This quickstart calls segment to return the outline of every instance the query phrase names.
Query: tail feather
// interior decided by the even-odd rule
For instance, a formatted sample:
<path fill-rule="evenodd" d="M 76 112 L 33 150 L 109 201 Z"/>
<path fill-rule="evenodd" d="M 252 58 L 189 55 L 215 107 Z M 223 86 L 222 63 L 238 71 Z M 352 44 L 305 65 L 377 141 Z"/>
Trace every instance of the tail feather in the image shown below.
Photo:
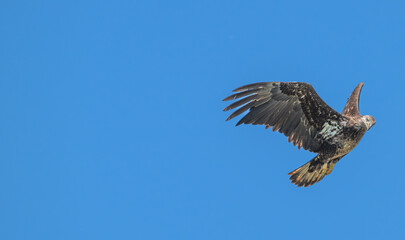
<path fill-rule="evenodd" d="M 320 181 L 327 175 L 331 173 L 336 163 L 341 158 L 329 159 L 324 159 L 319 155 L 313 159 L 299 168 L 289 173 L 291 182 L 299 187 L 303 186 L 305 187 L 310 186 Z"/>

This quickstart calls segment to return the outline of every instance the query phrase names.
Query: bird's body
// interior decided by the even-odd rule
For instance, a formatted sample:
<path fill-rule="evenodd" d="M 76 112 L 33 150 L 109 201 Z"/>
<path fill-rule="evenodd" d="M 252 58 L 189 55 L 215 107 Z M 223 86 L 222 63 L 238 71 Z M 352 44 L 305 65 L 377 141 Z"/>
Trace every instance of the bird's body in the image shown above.
<path fill-rule="evenodd" d="M 243 98 L 223 109 L 227 111 L 239 107 L 241 107 L 227 118 L 227 121 L 248 110 L 250 111 L 238 122 L 237 126 L 241 124 L 265 125 L 266 129 L 273 126 L 273 131 L 277 130 L 287 136 L 289 141 L 301 148 L 317 153 L 316 157 L 301 167 L 289 173 L 291 181 L 298 186 L 309 186 L 321 180 L 325 176 L 332 172 L 335 164 L 343 157 L 355 148 L 367 130 L 375 124 L 374 118 L 370 116 L 361 116 L 358 107 L 359 96 L 363 83 L 359 84 L 353 92 L 341 114 L 329 107 L 318 95 L 310 84 L 295 82 L 288 83 L 284 82 L 266 82 L 246 85 L 234 90 L 236 93 L 224 99 L 224 101 Z"/>

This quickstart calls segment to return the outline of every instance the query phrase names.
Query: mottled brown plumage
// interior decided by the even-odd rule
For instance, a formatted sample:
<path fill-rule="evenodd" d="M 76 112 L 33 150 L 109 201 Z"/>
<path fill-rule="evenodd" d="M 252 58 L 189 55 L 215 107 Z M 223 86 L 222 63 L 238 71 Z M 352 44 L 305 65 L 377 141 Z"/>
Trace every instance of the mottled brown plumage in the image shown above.
<path fill-rule="evenodd" d="M 273 126 L 273 131 L 278 131 L 286 136 L 290 142 L 297 146 L 318 154 L 316 157 L 301 167 L 289 173 L 291 182 L 299 186 L 309 186 L 323 179 L 323 177 L 331 173 L 336 163 L 357 145 L 366 131 L 370 129 L 375 123 L 375 119 L 371 116 L 361 116 L 358 105 L 363 82 L 359 84 L 355 89 L 347 102 L 342 114 L 335 111 L 322 100 L 311 85 L 307 83 L 293 82 L 264 82 L 246 85 L 235 89 L 236 93 L 224 99 L 226 101 L 240 99 L 224 109 L 226 111 L 239 108 L 226 119 L 229 120 L 249 110 L 249 112 L 235 125 L 245 124 L 264 125 L 268 128 Z"/>

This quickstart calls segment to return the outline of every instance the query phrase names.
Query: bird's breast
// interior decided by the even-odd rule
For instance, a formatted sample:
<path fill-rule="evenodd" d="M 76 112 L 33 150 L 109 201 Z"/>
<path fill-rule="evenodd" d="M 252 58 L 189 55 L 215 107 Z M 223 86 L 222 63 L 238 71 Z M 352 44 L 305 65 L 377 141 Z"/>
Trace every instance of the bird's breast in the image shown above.
<path fill-rule="evenodd" d="M 345 155 L 354 149 L 358 144 L 364 135 L 365 134 L 365 130 L 364 132 L 362 128 L 361 130 L 357 131 L 349 131 L 341 135 L 341 138 L 338 145 L 337 151 L 337 155 L 341 156 Z"/>

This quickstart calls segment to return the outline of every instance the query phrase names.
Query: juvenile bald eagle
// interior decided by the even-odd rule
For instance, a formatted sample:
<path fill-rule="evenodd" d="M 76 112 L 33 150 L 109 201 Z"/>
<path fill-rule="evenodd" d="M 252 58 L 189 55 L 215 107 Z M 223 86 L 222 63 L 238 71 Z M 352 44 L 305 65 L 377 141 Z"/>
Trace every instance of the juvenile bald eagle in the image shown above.
<path fill-rule="evenodd" d="M 244 124 L 265 125 L 267 129 L 273 126 L 273 131 L 277 130 L 285 135 L 294 145 L 318 154 L 315 158 L 297 169 L 289 173 L 291 182 L 300 187 L 306 187 L 318 182 L 331 172 L 338 161 L 355 148 L 363 136 L 377 121 L 370 115 L 362 116 L 359 111 L 358 103 L 363 83 L 359 84 L 354 90 L 347 102 L 342 113 L 339 113 L 326 104 L 318 95 L 311 84 L 298 82 L 263 82 L 246 85 L 235 89 L 236 93 L 224 99 L 226 101 L 242 98 L 223 109 L 226 111 L 240 107 L 228 117 L 227 121 L 249 110 L 249 111 L 236 125 Z"/>

